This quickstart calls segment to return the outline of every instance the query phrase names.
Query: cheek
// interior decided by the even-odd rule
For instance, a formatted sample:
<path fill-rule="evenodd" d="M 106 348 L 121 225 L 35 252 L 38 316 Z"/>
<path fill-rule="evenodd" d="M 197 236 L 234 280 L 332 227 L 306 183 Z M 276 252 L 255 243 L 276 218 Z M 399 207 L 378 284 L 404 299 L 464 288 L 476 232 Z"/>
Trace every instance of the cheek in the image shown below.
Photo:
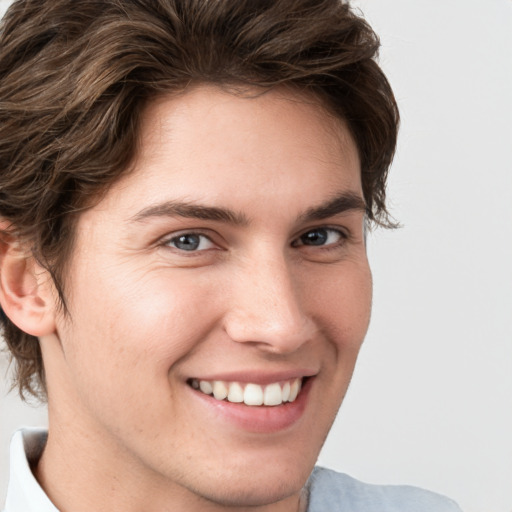
<path fill-rule="evenodd" d="M 177 360 L 187 355 L 213 327 L 218 319 L 215 283 L 211 279 L 191 274 L 185 271 L 172 273 L 164 272 L 160 275 L 156 274 L 149 277 L 135 287 L 129 303 L 123 313 L 124 319 L 118 319 L 131 327 L 130 331 L 135 334 L 133 341 L 135 351 L 140 347 L 139 343 L 143 342 L 150 357 L 155 351 L 165 360 Z"/>
<path fill-rule="evenodd" d="M 76 401 L 76 410 L 86 410 L 101 421 L 116 429 L 121 417 L 126 428 L 134 428 L 133 417 L 141 415 L 136 428 L 143 428 L 153 422 L 168 421 L 176 411 L 171 398 L 176 391 L 176 379 L 169 379 L 169 374 L 181 361 L 194 354 L 195 350 L 208 335 L 216 321 L 216 301 L 212 298 L 214 287 L 201 279 L 192 287 L 188 275 L 175 274 L 172 280 L 163 272 L 145 276 L 130 282 L 126 280 L 105 280 L 103 276 L 97 276 L 101 287 L 85 285 L 86 280 L 75 284 L 73 301 L 69 303 L 71 318 L 62 320 L 59 332 L 64 353 L 63 368 L 71 385 L 70 394 Z"/>
<path fill-rule="evenodd" d="M 114 282 L 110 281 L 109 286 L 97 291 L 95 299 L 97 304 L 89 309 L 90 317 L 83 320 L 91 327 L 84 326 L 92 338 L 91 357 L 104 357 L 100 364 L 107 372 L 110 364 L 112 372 L 122 372 L 124 368 L 131 366 L 134 371 L 148 370 L 148 378 L 159 380 L 166 377 L 171 366 L 188 355 L 207 335 L 217 320 L 216 303 L 214 299 L 215 287 L 211 280 L 195 278 L 192 284 L 189 272 L 172 272 L 163 270 L 149 273 L 131 281 L 127 279 Z"/>
<path fill-rule="evenodd" d="M 321 324 L 328 332 L 328 336 L 340 349 L 358 351 L 363 341 L 367 331 L 370 319 L 372 299 L 372 281 L 370 269 L 366 261 L 356 262 L 345 262 L 334 270 L 328 268 L 325 276 L 317 281 L 324 284 L 317 288 L 317 293 L 311 294 L 312 307 L 321 319 Z"/>

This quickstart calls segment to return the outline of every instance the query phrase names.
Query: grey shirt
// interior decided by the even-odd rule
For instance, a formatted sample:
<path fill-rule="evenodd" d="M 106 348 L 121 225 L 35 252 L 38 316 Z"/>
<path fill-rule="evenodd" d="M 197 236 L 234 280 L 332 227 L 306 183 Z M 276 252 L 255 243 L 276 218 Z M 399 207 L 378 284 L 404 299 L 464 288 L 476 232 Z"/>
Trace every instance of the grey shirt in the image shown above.
<path fill-rule="evenodd" d="M 440 495 L 413 486 L 383 485 L 374 485 L 361 482 L 347 475 L 326 469 L 317 467 L 313 472 L 306 486 L 309 496 L 307 512 L 462 512 L 457 504 L 451 500 Z"/>

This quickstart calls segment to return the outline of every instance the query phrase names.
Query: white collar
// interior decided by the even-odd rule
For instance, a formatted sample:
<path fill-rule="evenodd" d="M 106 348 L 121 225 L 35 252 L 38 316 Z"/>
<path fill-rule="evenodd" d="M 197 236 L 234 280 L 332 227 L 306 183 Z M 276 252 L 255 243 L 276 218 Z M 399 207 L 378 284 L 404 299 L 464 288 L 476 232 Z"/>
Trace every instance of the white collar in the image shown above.
<path fill-rule="evenodd" d="M 29 461 L 37 461 L 41 454 L 46 443 L 47 435 L 46 429 L 36 428 L 26 428 L 16 432 L 12 439 L 10 449 L 10 475 L 4 512 L 58 512 L 57 508 L 53 505 L 36 480 L 31 470 Z"/>

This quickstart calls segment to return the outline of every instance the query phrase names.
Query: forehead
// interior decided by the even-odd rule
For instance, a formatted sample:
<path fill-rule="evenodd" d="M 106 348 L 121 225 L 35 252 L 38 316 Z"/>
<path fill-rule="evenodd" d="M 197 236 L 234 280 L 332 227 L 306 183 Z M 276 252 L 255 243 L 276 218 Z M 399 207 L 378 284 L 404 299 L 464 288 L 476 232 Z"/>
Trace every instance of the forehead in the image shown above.
<path fill-rule="evenodd" d="M 282 87 L 266 90 L 254 87 L 239 89 L 229 88 L 212 85 L 196 85 L 177 95 L 161 95 L 148 104 L 142 116 L 141 131 L 142 139 L 145 145 L 158 144 L 158 135 L 164 134 L 167 129 L 191 139 L 203 139 L 205 134 L 211 136 L 217 133 L 224 135 L 232 135 L 230 128 L 236 123 L 236 132 L 245 136 L 249 132 L 253 138 L 262 132 L 270 134 L 281 131 L 283 124 L 291 124 L 295 121 L 309 118 L 315 129 L 320 127 L 326 141 L 336 139 L 342 145 L 347 144 L 347 139 L 353 140 L 344 120 L 333 114 L 323 101 L 316 95 L 288 87 Z M 296 136 L 307 135 L 307 127 L 299 124 L 294 130 Z M 222 133 L 223 128 L 228 130 Z"/>
<path fill-rule="evenodd" d="M 304 195 L 304 189 L 310 187 L 307 196 L 315 203 L 315 192 L 319 192 L 318 202 L 325 201 L 326 190 L 332 190 L 332 195 L 345 190 L 361 194 L 360 165 L 356 146 L 345 123 L 328 112 L 317 98 L 283 89 L 262 93 L 256 90 L 247 91 L 243 94 L 234 94 L 213 86 L 200 86 L 178 96 L 162 96 L 148 105 L 141 120 L 138 150 L 130 172 L 112 189 L 103 208 L 114 208 L 112 200 L 125 199 L 126 206 L 133 211 L 143 204 L 172 199 L 207 202 L 218 207 L 230 202 L 236 210 L 251 207 L 263 196 L 269 202 L 273 197 L 286 203 L 286 196 Z"/>

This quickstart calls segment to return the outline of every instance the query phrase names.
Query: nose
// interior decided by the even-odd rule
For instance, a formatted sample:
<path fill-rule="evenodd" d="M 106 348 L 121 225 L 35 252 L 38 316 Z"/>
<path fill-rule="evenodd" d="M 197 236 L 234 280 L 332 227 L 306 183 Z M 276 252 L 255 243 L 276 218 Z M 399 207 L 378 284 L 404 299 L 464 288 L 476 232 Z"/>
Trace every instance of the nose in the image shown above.
<path fill-rule="evenodd" d="M 234 277 L 230 291 L 230 306 L 225 318 L 225 329 L 229 337 L 235 342 L 256 344 L 272 353 L 291 353 L 313 337 L 316 331 L 314 320 L 304 311 L 303 296 L 300 284 L 293 276 L 284 258 L 275 257 L 271 259 L 261 260 L 241 268 Z"/>

